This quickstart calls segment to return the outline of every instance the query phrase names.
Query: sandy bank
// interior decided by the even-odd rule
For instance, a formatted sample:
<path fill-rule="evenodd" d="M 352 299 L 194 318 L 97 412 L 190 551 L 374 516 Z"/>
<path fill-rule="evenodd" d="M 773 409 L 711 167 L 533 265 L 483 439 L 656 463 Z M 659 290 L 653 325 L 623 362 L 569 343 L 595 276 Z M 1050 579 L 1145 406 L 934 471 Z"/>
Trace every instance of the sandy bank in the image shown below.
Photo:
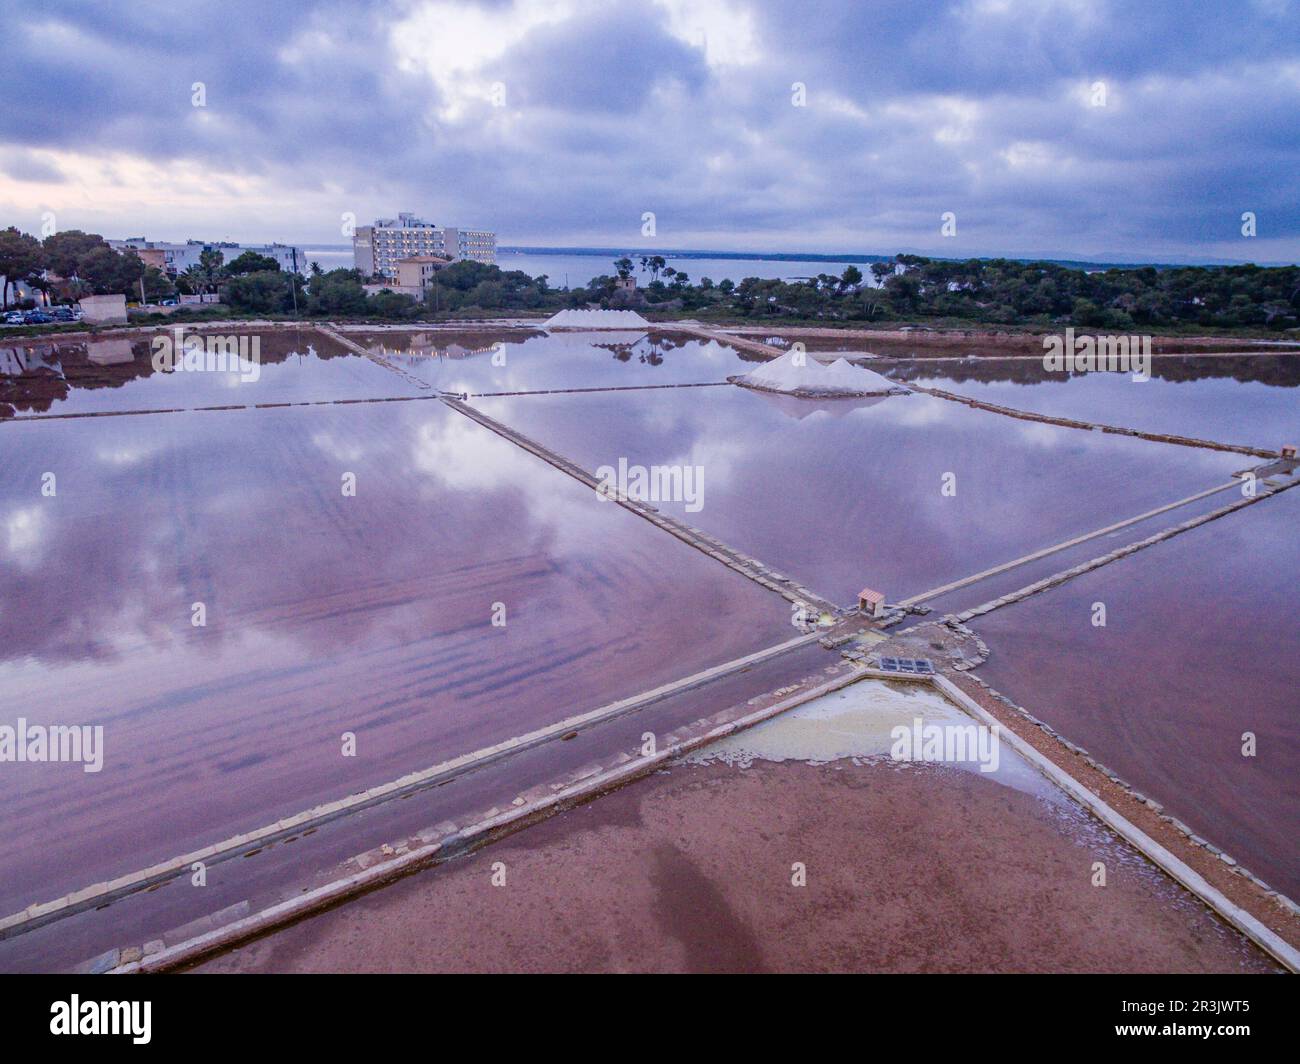
<path fill-rule="evenodd" d="M 429 871 L 211 960 L 201 971 L 1262 971 L 1273 968 L 1266 958 L 1076 808 L 960 769 L 845 760 L 829 765 L 755 760 L 751 767 L 678 765 L 439 869 Z M 1107 886 L 1090 885 L 1095 860 L 1108 866 Z M 807 886 L 790 883 L 794 861 L 807 867 Z"/>

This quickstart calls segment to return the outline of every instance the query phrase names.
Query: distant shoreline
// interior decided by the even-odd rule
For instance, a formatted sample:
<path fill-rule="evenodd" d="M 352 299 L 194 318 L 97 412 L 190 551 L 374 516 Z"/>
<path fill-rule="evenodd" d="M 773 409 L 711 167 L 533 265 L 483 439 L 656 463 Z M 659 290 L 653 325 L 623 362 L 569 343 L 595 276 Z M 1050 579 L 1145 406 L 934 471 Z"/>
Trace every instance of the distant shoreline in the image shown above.
<path fill-rule="evenodd" d="M 847 253 L 713 251 L 702 249 L 629 248 L 620 247 L 499 245 L 497 254 L 521 254 L 541 256 L 566 255 L 599 258 L 617 258 L 626 255 L 636 260 L 643 256 L 661 255 L 667 258 L 783 262 L 861 263 L 895 262 L 895 255 Z M 995 260 L 1000 259 L 1019 263 L 1046 262 L 1074 269 L 1094 270 L 1143 268 L 1171 269 L 1195 266 L 1206 267 L 1236 266 L 1252 264 L 1264 267 L 1300 266 L 1299 262 L 1214 259 L 1201 261 L 1101 260 L 1015 255 L 940 256 L 924 252 L 904 252 L 939 261 Z M 306 252 L 319 251 L 351 253 L 351 244 L 305 244 L 300 245 Z"/>
<path fill-rule="evenodd" d="M 601 257 L 620 257 L 624 255 L 635 258 L 657 254 L 669 258 L 766 261 L 782 262 L 789 261 L 843 263 L 894 262 L 895 255 L 805 253 L 712 251 L 696 249 L 675 249 L 502 246 L 497 247 L 498 253 L 515 253 L 535 255 L 567 255 Z M 1132 269 L 1150 266 L 1159 269 L 1252 265 L 1282 267 L 1300 264 L 1286 261 L 1210 260 L 1199 262 L 1176 262 L 1097 260 L 1005 255 L 941 256 L 923 252 L 901 252 L 905 254 L 915 254 L 935 261 L 1002 260 L 1019 263 L 1045 262 L 1070 268 L 1087 270 Z"/>

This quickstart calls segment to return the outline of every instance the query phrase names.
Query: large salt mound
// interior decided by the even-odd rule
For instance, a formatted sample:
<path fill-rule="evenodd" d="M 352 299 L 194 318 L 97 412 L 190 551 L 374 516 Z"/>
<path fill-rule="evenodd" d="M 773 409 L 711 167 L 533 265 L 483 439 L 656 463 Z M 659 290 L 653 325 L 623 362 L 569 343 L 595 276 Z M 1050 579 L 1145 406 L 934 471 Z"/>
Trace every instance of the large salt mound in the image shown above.
<path fill-rule="evenodd" d="M 908 389 L 874 371 L 854 365 L 841 358 L 827 366 L 818 362 L 811 356 L 792 350 L 744 375 L 733 379 L 737 384 L 780 393 L 822 396 L 867 396 L 905 393 Z M 796 357 L 802 357 L 803 365 L 796 364 Z"/>
<path fill-rule="evenodd" d="M 610 329 L 649 328 L 650 323 L 634 311 L 624 310 L 585 310 L 567 309 L 557 313 L 542 324 L 544 329 L 561 328 L 584 329 Z"/>

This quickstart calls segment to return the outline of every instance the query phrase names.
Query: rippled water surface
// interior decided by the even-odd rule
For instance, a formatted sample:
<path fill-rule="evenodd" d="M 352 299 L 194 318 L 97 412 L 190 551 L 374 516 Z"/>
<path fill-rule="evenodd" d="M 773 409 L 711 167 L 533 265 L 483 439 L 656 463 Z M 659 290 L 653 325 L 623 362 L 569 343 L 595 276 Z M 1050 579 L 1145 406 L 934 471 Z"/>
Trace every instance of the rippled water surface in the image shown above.
<path fill-rule="evenodd" d="M 1291 898 L 1300 895 L 1300 853 L 1295 845 L 1300 806 L 1295 774 L 1300 761 L 1300 609 L 1295 591 L 1300 567 L 1300 489 L 1293 489 L 972 622 L 994 652 L 977 674 L 1081 745 L 1140 790 L 1157 797 L 1171 812 Z M 1256 755 L 1243 757 L 1243 735 L 1255 735 Z M 1105 627 L 1092 625 L 1095 603 L 1105 604 Z"/>
<path fill-rule="evenodd" d="M 15 422 L 0 426 L 0 604 L 0 722 L 104 725 L 106 750 L 103 771 L 87 775 L 78 765 L 6 764 L 0 774 L 5 820 L 0 897 L 7 906 L 77 888 L 627 696 L 792 637 L 787 603 L 651 526 L 437 401 Z M 356 734 L 357 757 L 340 756 L 344 732 Z M 56 495 L 42 495 L 45 472 L 55 473 Z M 193 627 L 194 603 L 204 604 L 206 626 Z M 344 474 L 355 475 L 355 497 L 343 494 Z"/>
<path fill-rule="evenodd" d="M 1135 382 L 1130 374 L 1105 372 L 1070 375 L 1043 371 L 1041 363 L 1024 360 L 984 360 L 891 367 L 889 375 L 1005 406 L 1062 417 L 1274 450 L 1286 443 L 1300 442 L 1300 354 L 1241 358 L 1207 357 L 1162 357 L 1154 360 L 1151 379 Z"/>
<path fill-rule="evenodd" d="M 662 507 L 840 603 L 852 602 L 863 585 L 879 589 L 896 601 L 1226 481 L 1249 460 L 1232 455 L 1022 421 L 919 394 L 862 401 L 807 401 L 736 388 L 481 399 L 478 407 L 594 471 L 625 459 L 629 464 L 698 466 L 703 485 L 702 509 L 689 513 L 684 502 L 664 502 Z"/>

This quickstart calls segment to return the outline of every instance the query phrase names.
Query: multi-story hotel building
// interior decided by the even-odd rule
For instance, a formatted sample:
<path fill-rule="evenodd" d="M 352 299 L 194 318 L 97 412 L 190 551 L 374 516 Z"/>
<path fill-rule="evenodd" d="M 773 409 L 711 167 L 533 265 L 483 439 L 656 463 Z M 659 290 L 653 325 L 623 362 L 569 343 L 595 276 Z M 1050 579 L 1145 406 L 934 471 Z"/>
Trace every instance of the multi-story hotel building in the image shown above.
<path fill-rule="evenodd" d="M 492 232 L 438 226 L 417 218 L 412 213 L 400 213 L 396 219 L 379 219 L 373 225 L 357 227 L 353 239 L 355 267 L 366 276 L 376 275 L 393 278 L 397 277 L 397 263 L 419 256 L 440 256 L 454 260 L 468 259 L 489 264 L 495 264 L 496 238 Z"/>

